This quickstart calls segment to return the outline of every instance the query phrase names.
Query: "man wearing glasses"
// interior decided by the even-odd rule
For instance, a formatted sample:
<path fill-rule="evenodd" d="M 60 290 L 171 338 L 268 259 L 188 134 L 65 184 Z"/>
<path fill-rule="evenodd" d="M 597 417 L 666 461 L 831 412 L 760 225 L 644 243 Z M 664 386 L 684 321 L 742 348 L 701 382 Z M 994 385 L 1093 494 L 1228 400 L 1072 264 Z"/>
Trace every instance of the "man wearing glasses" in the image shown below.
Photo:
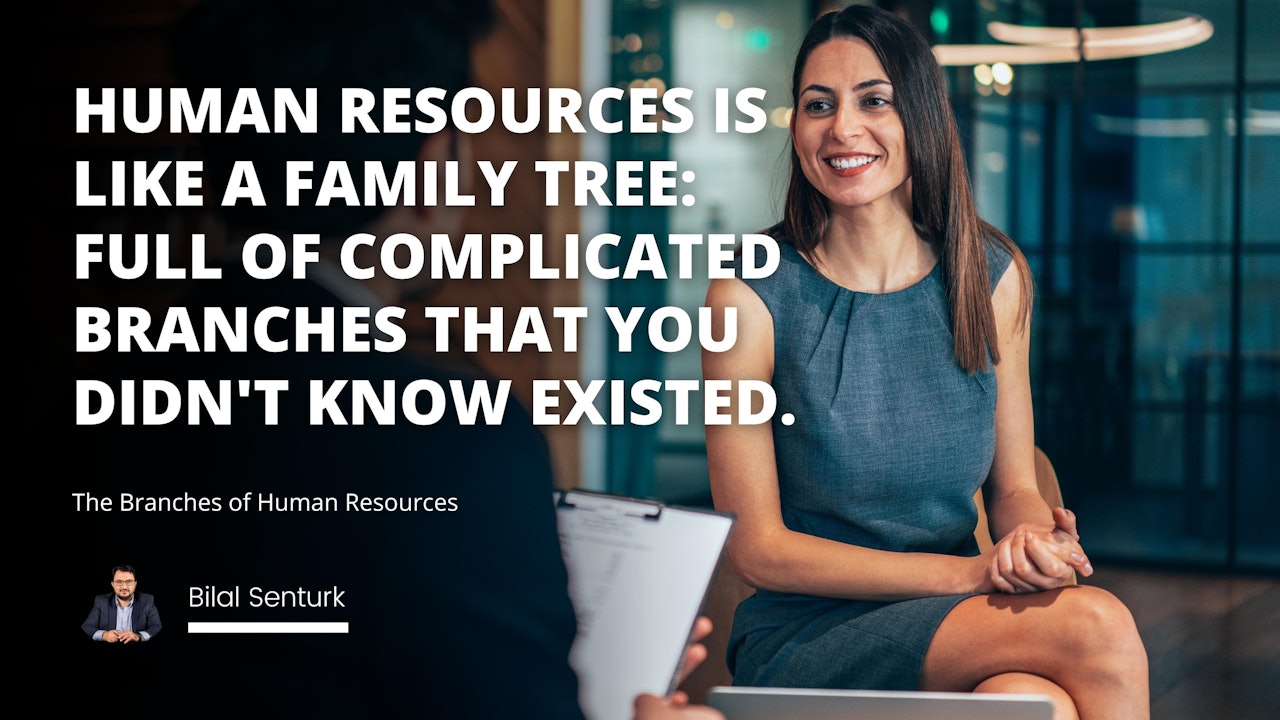
<path fill-rule="evenodd" d="M 150 640 L 162 627 L 152 595 L 137 592 L 136 572 L 132 566 L 115 566 L 112 571 L 112 582 L 113 592 L 97 596 L 92 609 L 82 626 L 83 631 L 95 641 L 124 644 Z"/>

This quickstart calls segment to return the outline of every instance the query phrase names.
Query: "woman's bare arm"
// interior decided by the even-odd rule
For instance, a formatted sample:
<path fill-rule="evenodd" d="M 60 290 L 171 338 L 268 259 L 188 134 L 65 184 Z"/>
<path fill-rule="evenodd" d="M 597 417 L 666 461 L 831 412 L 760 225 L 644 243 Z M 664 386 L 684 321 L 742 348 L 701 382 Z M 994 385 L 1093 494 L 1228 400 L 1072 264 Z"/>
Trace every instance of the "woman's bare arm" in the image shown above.
<path fill-rule="evenodd" d="M 1085 575 L 1092 571 L 1075 535 L 1074 516 L 1064 510 L 1050 508 L 1041 495 L 1035 477 L 1034 457 L 1035 449 L 1033 412 L 1029 376 L 1030 313 L 1022 313 L 1024 284 L 1017 263 L 1012 263 L 992 294 L 1001 360 L 995 367 L 998 391 L 995 418 L 995 453 L 989 477 L 984 490 L 992 536 L 999 539 L 990 570 L 995 586 L 1005 592 L 1028 591 L 1053 588 L 1069 581 L 1075 568 L 1080 568 Z"/>
<path fill-rule="evenodd" d="M 927 553 L 900 553 L 859 547 L 788 530 L 783 523 L 771 425 L 736 425 L 707 426 L 707 443 L 712 492 L 717 509 L 734 513 L 738 519 L 729 547 L 730 558 L 743 578 L 754 587 L 813 595 L 887 601 L 938 595 L 992 591 L 988 560 Z M 738 342 L 724 353 L 703 352 L 704 379 L 772 381 L 773 368 L 773 319 L 758 296 L 740 279 L 713 280 L 706 300 L 714 318 L 723 318 L 722 308 L 737 307 Z"/>

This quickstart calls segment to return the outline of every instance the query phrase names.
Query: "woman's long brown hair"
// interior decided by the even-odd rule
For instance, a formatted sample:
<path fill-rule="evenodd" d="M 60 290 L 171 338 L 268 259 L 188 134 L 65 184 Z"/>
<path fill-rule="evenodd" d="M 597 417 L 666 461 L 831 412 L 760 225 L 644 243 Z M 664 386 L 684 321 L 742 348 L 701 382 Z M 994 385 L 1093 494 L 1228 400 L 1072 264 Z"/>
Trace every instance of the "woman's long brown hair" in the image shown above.
<path fill-rule="evenodd" d="M 793 73 L 793 106 L 798 106 L 801 75 L 812 49 L 836 37 L 864 39 L 877 55 L 894 89 L 894 103 L 904 127 L 911 169 L 913 220 L 917 232 L 940 250 L 958 362 L 969 374 L 985 370 L 1000 359 L 984 243 L 996 243 L 1009 253 L 1022 281 L 1021 328 L 1028 318 L 1033 289 L 1029 267 L 1015 244 L 1002 232 L 977 216 L 959 137 L 942 72 L 927 42 L 910 24 L 890 12 L 872 6 L 852 5 L 839 12 L 827 13 L 816 20 L 799 48 Z M 777 239 L 790 242 L 809 260 L 828 229 L 827 201 L 804 176 L 792 145 L 790 178 L 782 221 L 767 232 Z"/>

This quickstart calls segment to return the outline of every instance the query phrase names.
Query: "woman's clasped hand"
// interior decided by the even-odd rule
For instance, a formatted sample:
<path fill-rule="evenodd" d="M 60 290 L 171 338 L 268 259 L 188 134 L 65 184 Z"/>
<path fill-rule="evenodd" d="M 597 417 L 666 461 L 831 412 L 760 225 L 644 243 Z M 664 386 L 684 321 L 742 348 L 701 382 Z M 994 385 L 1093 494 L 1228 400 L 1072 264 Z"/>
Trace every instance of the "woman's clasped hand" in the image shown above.
<path fill-rule="evenodd" d="M 1053 589 L 1072 583 L 1077 572 L 1086 577 L 1092 575 L 1093 569 L 1087 555 L 1081 546 L 1074 513 L 1062 507 L 1053 508 L 1054 525 L 1023 523 L 1007 534 L 989 550 L 977 558 L 979 571 L 984 577 L 978 582 L 981 592 L 1001 592 L 1011 594 L 1021 594 Z"/>

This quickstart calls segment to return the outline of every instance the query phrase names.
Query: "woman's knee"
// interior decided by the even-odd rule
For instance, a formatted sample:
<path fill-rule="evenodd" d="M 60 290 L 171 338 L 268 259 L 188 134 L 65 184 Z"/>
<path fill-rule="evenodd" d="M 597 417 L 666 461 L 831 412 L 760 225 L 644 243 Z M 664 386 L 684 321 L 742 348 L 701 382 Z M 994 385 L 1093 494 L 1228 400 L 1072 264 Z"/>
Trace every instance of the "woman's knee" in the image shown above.
<path fill-rule="evenodd" d="M 1061 605 L 1062 623 L 1072 629 L 1066 636 L 1067 642 L 1072 644 L 1071 654 L 1102 670 L 1117 671 L 1133 676 L 1140 668 L 1142 677 L 1146 676 L 1147 659 L 1145 649 L 1131 613 L 1124 603 L 1106 590 L 1089 586 L 1074 586 L 1062 590 L 1054 605 Z"/>
<path fill-rule="evenodd" d="M 924 689 L 969 689 L 987 678 L 1010 672 L 1034 673 L 1076 690 L 1093 686 L 1118 687 L 1145 687 L 1147 682 L 1146 654 L 1130 612 L 1119 599 L 1103 589 L 1089 586 L 1075 586 L 1033 595 L 1017 596 L 992 595 L 963 601 L 942 623 L 926 656 L 922 685 Z"/>

